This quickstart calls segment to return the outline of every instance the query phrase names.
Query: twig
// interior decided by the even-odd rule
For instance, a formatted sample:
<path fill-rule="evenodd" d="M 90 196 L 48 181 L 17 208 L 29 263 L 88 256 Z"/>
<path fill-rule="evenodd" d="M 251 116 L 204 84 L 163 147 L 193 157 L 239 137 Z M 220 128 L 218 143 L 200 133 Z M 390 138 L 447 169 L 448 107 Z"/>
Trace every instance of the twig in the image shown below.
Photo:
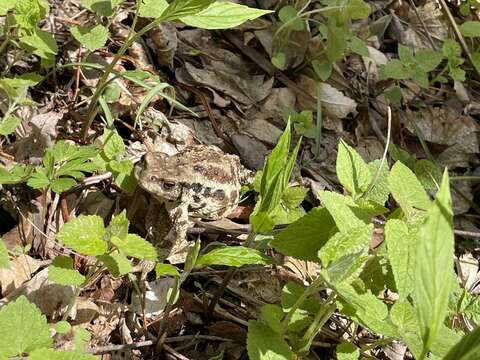
<path fill-rule="evenodd" d="M 409 0 L 410 4 L 413 9 L 415 13 L 417 18 L 421 24 L 433 49 L 433 50 L 437 50 L 437 48 L 426 25 L 423 19 L 418 12 L 417 8 L 413 0 Z"/>

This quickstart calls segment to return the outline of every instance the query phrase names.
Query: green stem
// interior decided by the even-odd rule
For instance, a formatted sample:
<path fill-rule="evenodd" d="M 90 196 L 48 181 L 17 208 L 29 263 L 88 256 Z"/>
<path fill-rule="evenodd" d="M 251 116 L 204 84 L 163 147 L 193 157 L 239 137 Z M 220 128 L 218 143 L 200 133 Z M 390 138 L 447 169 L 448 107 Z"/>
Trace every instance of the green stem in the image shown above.
<path fill-rule="evenodd" d="M 320 155 L 320 150 L 322 131 L 322 121 L 323 123 L 321 104 L 322 104 L 320 95 L 321 85 L 320 83 L 317 83 L 316 90 L 317 90 L 316 115 L 316 122 L 317 130 L 315 140 L 315 151 L 314 153 L 315 159 L 318 159 Z"/>
<path fill-rule="evenodd" d="M 316 314 L 314 319 L 305 333 L 302 339 L 304 343 L 311 342 L 314 336 L 330 317 L 336 309 L 336 304 L 332 302 L 335 297 L 335 293 L 333 291 L 323 305 Z"/>
<path fill-rule="evenodd" d="M 450 180 L 453 181 L 462 181 L 466 180 L 475 181 L 480 181 L 480 176 L 477 176 L 471 175 L 469 176 L 454 176 L 450 177 Z"/>
<path fill-rule="evenodd" d="M 97 85 L 96 90 L 92 96 L 88 110 L 86 120 L 83 125 L 81 137 L 83 141 L 85 141 L 90 127 L 97 113 L 97 102 L 107 85 L 109 76 L 112 72 L 115 66 L 131 45 L 143 35 L 162 22 L 163 18 L 159 17 L 154 21 L 144 27 L 138 32 L 132 35 L 135 27 L 131 25 L 129 35 L 113 59 L 108 65 L 105 70 Z M 136 24 L 137 11 L 134 20 L 134 24 Z"/>

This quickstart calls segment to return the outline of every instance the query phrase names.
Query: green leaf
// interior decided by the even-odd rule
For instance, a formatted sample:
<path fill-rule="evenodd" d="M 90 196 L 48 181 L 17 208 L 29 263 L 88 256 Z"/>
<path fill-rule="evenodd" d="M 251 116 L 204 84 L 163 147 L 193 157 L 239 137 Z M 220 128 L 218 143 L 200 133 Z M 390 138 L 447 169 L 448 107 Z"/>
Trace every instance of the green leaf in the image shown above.
<path fill-rule="evenodd" d="M 413 209 L 427 210 L 430 206 L 431 202 L 421 183 L 418 180 L 413 172 L 401 162 L 397 161 L 391 169 L 388 178 L 389 188 L 394 198 L 401 207 L 404 212 L 408 215 L 412 213 Z"/>
<path fill-rule="evenodd" d="M 429 49 L 420 49 L 416 51 L 415 58 L 416 61 L 419 65 L 425 72 L 429 72 L 435 69 L 441 62 L 443 58 L 442 53 Z"/>
<path fill-rule="evenodd" d="M 161 15 L 165 22 L 167 19 L 168 21 L 175 20 L 190 16 L 195 15 L 206 9 L 216 1 L 214 0 L 174 0 Z"/>
<path fill-rule="evenodd" d="M 326 267 L 333 262 L 350 253 L 362 252 L 367 253 L 373 232 L 373 224 L 369 224 L 354 228 L 344 233 L 338 233 L 331 237 L 325 245 L 319 250 L 319 256 L 322 261 L 322 265 Z"/>
<path fill-rule="evenodd" d="M 309 190 L 307 188 L 300 186 L 293 186 L 291 187 L 287 187 L 284 192 L 282 197 L 282 201 L 287 208 L 292 210 L 300 206 Z"/>
<path fill-rule="evenodd" d="M 154 18 L 158 18 L 162 15 L 165 10 L 169 5 L 166 0 L 141 0 L 140 5 L 138 11 L 138 15 L 142 17 Z"/>
<path fill-rule="evenodd" d="M 336 350 L 337 360 L 355 360 L 359 359 L 360 353 L 360 349 L 351 343 L 342 343 L 338 345 L 337 344 Z"/>
<path fill-rule="evenodd" d="M 43 1 L 33 0 L 26 0 L 22 1 L 10 1 L 10 5 L 14 5 L 15 9 L 15 15 L 14 15 L 16 23 L 21 27 L 28 30 L 32 30 L 36 28 L 37 23 L 44 18 L 48 10 L 48 4 Z"/>
<path fill-rule="evenodd" d="M 316 74 L 320 79 L 320 80 L 325 81 L 330 77 L 333 69 L 332 63 L 328 61 L 325 61 L 321 62 L 317 60 L 313 60 L 312 62 L 312 66 Z"/>
<path fill-rule="evenodd" d="M 357 54 L 362 56 L 367 57 L 369 56 L 369 52 L 367 47 L 364 42 L 360 39 L 355 36 L 351 38 L 349 46 L 350 46 L 351 51 Z"/>
<path fill-rule="evenodd" d="M 319 196 L 323 205 L 327 208 L 335 223 L 341 233 L 346 233 L 355 228 L 363 227 L 367 221 L 361 221 L 361 217 L 364 220 L 363 215 L 361 209 L 357 207 L 353 200 L 338 193 L 326 191 L 319 191 Z"/>
<path fill-rule="evenodd" d="M 398 299 L 393 305 L 390 312 L 390 317 L 392 322 L 398 329 L 399 336 L 408 346 L 410 351 L 414 354 L 415 358 L 419 358 L 422 350 L 422 343 L 420 334 L 418 332 L 418 326 L 415 315 L 415 310 L 411 304 L 405 299 Z"/>
<path fill-rule="evenodd" d="M 428 211 L 427 219 L 419 228 L 419 241 L 417 245 L 417 253 L 414 294 L 416 301 L 417 314 L 424 345 L 424 351 L 430 349 L 434 342 L 447 313 L 448 300 L 453 283 L 454 251 L 453 218 L 448 173 L 445 169 L 440 189 L 436 196 L 435 200 Z"/>
<path fill-rule="evenodd" d="M 272 330 L 280 334 L 282 326 L 281 322 L 284 316 L 284 312 L 280 306 L 273 304 L 267 304 L 261 307 L 261 317 Z"/>
<path fill-rule="evenodd" d="M 81 275 L 78 271 L 73 268 L 73 261 L 70 257 L 66 256 L 56 256 L 52 263 L 48 268 L 48 276 L 49 280 L 57 284 L 64 285 L 70 285 L 81 286 L 85 280 L 85 276 Z"/>
<path fill-rule="evenodd" d="M 319 262 L 318 252 L 322 246 L 326 243 L 335 227 L 335 224 L 327 209 L 323 208 L 315 208 L 295 222 L 291 224 L 284 230 L 276 234 L 274 239 L 270 245 L 283 254 L 289 256 L 302 260 Z"/>
<path fill-rule="evenodd" d="M 111 17 L 114 13 L 115 8 L 123 2 L 123 0 L 82 0 L 82 5 L 89 10 L 103 16 L 107 17 Z"/>
<path fill-rule="evenodd" d="M 253 8 L 231 2 L 215 1 L 206 9 L 194 15 L 180 17 L 180 21 L 190 26 L 205 29 L 227 29 L 235 27 L 243 23 L 248 20 L 253 20 L 259 17 L 272 12 L 273 11 Z"/>
<path fill-rule="evenodd" d="M 416 244 L 418 240 L 416 229 L 409 229 L 405 222 L 395 219 L 389 219 L 385 226 L 385 239 L 387 247 L 387 252 L 394 276 L 397 289 L 400 297 L 406 298 L 413 290 L 414 286 L 414 278 L 416 255 Z"/>
<path fill-rule="evenodd" d="M 411 77 L 419 86 L 425 89 L 429 88 L 429 82 L 428 75 L 422 68 L 418 66 L 413 66 L 414 71 Z"/>
<path fill-rule="evenodd" d="M 111 242 L 127 255 L 140 259 L 145 260 L 157 260 L 157 253 L 154 246 L 149 242 L 139 236 L 135 234 L 128 234 L 123 240 L 115 236 L 111 238 Z"/>
<path fill-rule="evenodd" d="M 474 360 L 478 359 L 478 355 L 480 352 L 480 327 L 478 327 L 472 331 L 462 338 L 448 353 L 442 360 Z"/>
<path fill-rule="evenodd" d="M 70 31 L 74 38 L 82 44 L 91 51 L 94 51 L 104 46 L 108 38 L 108 29 L 99 24 L 93 27 L 75 26 L 71 27 Z"/>
<path fill-rule="evenodd" d="M 296 8 L 290 5 L 283 6 L 280 10 L 278 14 L 279 18 L 284 24 L 288 22 L 288 27 L 292 30 L 296 31 L 300 31 L 304 29 L 305 27 L 305 21 L 301 18 L 298 16 L 298 12 Z"/>
<path fill-rule="evenodd" d="M 342 139 L 339 144 L 336 165 L 337 176 L 340 182 L 345 188 L 354 198 L 364 192 L 367 188 L 372 180 L 372 176 L 369 168 L 363 159 L 354 148 L 351 147 Z"/>
<path fill-rule="evenodd" d="M 52 190 L 57 193 L 61 193 L 71 188 L 77 184 L 77 183 L 74 179 L 62 177 L 53 181 L 51 185 Z"/>
<path fill-rule="evenodd" d="M 405 67 L 401 61 L 397 59 L 392 59 L 386 64 L 382 67 L 382 76 L 383 78 L 400 80 L 407 79 L 410 77 L 410 72 L 406 71 Z"/>
<path fill-rule="evenodd" d="M 33 351 L 28 358 L 28 360 L 99 360 L 99 358 L 92 355 L 86 353 L 65 351 L 61 351 L 50 349 L 38 349 Z"/>
<path fill-rule="evenodd" d="M 326 53 L 328 60 L 332 63 L 342 60 L 345 55 L 345 51 L 347 46 L 346 40 L 347 36 L 346 30 L 342 27 L 329 25 L 327 35 L 327 46 Z"/>
<path fill-rule="evenodd" d="M 128 233 L 129 223 L 129 219 L 128 221 L 125 210 L 119 214 L 113 217 L 109 225 L 106 230 L 107 235 L 107 239 L 111 239 L 113 236 L 117 237 L 121 239 L 125 239 Z"/>
<path fill-rule="evenodd" d="M 279 51 L 279 52 L 274 53 L 271 58 L 271 61 L 274 66 L 278 69 L 283 70 L 285 70 L 286 66 L 286 57 L 285 53 Z"/>
<path fill-rule="evenodd" d="M 37 167 L 34 172 L 30 177 L 27 182 L 27 185 L 35 189 L 42 188 L 46 188 L 50 185 L 50 181 L 48 177 L 47 176 L 45 168 Z"/>
<path fill-rule="evenodd" d="M 57 321 L 59 322 L 55 323 L 55 329 L 57 332 L 61 334 L 65 334 L 69 332 L 72 328 L 70 324 L 66 321 Z"/>
<path fill-rule="evenodd" d="M 223 265 L 237 267 L 244 265 L 257 264 L 266 265 L 272 263 L 272 259 L 259 252 L 258 250 L 241 246 L 230 246 L 226 247 L 221 247 L 199 256 L 196 262 L 196 266 L 217 265 Z"/>
<path fill-rule="evenodd" d="M 480 36 L 480 22 L 478 21 L 467 21 L 458 27 L 462 35 L 468 37 L 476 37 Z"/>
<path fill-rule="evenodd" d="M 30 176 L 33 171 L 33 167 L 29 165 L 25 166 L 26 165 L 19 165 L 17 164 L 7 171 L 6 169 L 0 167 L 0 184 L 13 184 L 26 181 Z"/>
<path fill-rule="evenodd" d="M 20 41 L 23 47 L 28 51 L 38 56 L 43 59 L 50 60 L 54 58 L 58 51 L 58 48 L 55 40 L 52 35 L 48 32 L 43 31 L 35 28 L 35 31 L 28 35 L 24 35 L 20 37 Z"/>
<path fill-rule="evenodd" d="M 157 279 L 162 276 L 167 275 L 178 277 L 180 276 L 178 269 L 174 266 L 170 264 L 159 264 L 161 263 L 157 264 L 155 268 L 156 276 Z"/>
<path fill-rule="evenodd" d="M 460 45 L 453 39 L 447 38 L 443 43 L 442 48 L 442 52 L 445 58 L 449 59 L 447 60 L 455 59 L 462 56 L 462 51 Z"/>
<path fill-rule="evenodd" d="M 412 50 L 408 47 L 401 44 L 398 44 L 398 54 L 401 61 L 404 65 L 410 65 L 414 63 L 415 63 L 415 61 Z"/>
<path fill-rule="evenodd" d="M 388 186 L 388 177 L 389 171 L 387 162 L 385 161 L 376 180 L 374 185 L 365 197 L 366 200 L 369 200 L 383 206 L 388 200 L 390 193 Z M 381 163 L 381 160 L 375 160 L 367 164 L 370 171 L 373 180 Z"/>
<path fill-rule="evenodd" d="M 107 268 L 110 274 L 115 277 L 120 277 L 130 272 L 132 266 L 130 261 L 124 256 L 118 253 L 114 252 L 110 254 L 106 254 L 97 256 L 97 257 Z"/>
<path fill-rule="evenodd" d="M 294 354 L 290 349 L 288 345 L 283 338 L 283 337 L 275 332 L 269 327 L 258 321 L 250 320 L 248 323 L 248 328 L 247 345 L 248 355 L 250 360 L 287 360 L 294 359 Z"/>
<path fill-rule="evenodd" d="M 416 162 L 414 170 L 417 177 L 420 182 L 421 182 L 425 189 L 434 190 L 438 189 L 442 176 L 442 172 L 439 166 L 430 161 L 426 159 L 421 159 Z"/>
<path fill-rule="evenodd" d="M 65 224 L 57 234 L 57 239 L 64 244 L 81 254 L 90 255 L 103 255 L 107 250 L 107 244 L 103 239 L 105 234 L 105 230 L 102 218 L 95 215 L 84 216 L 86 215 L 80 215 L 80 216 L 71 220 Z"/>
<path fill-rule="evenodd" d="M 6 247 L 5 242 L 0 237 L 0 269 L 10 268 L 10 263 L 9 259 L 8 250 Z"/>
<path fill-rule="evenodd" d="M 125 150 L 125 145 L 122 138 L 115 129 L 111 130 L 105 127 L 104 133 L 102 139 L 104 146 L 103 150 L 106 157 L 110 159 L 114 159 L 116 155 L 123 153 Z"/>
<path fill-rule="evenodd" d="M 15 131 L 16 128 L 20 125 L 21 121 L 21 119 L 16 116 L 11 115 L 3 119 L 0 123 L 0 135 L 7 135 Z"/>
<path fill-rule="evenodd" d="M 15 7 L 17 0 L 0 0 L 0 16 L 5 16 L 9 10 L 13 9 Z"/>
<path fill-rule="evenodd" d="M 0 357 L 7 358 L 28 353 L 35 349 L 45 347 L 52 347 L 52 342 L 46 318 L 35 305 L 30 303 L 25 296 L 22 295 L 14 301 L 9 303 L 0 309 L 0 338 Z"/>
<path fill-rule="evenodd" d="M 363 19 L 367 18 L 370 14 L 371 10 L 370 6 L 362 0 L 351 0 L 346 7 L 346 12 L 352 20 L 356 20 Z"/>

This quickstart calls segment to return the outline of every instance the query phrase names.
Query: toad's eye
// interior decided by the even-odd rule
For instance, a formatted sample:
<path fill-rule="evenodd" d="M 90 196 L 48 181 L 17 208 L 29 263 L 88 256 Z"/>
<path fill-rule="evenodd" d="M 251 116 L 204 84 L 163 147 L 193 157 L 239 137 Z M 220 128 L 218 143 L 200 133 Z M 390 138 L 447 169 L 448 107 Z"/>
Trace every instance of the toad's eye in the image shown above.
<path fill-rule="evenodd" d="M 150 176 L 150 181 L 155 182 L 159 182 L 159 178 L 157 176 L 153 175 Z"/>
<path fill-rule="evenodd" d="M 163 189 L 167 191 L 172 190 L 175 186 L 175 182 L 169 181 L 164 181 L 162 184 Z"/>

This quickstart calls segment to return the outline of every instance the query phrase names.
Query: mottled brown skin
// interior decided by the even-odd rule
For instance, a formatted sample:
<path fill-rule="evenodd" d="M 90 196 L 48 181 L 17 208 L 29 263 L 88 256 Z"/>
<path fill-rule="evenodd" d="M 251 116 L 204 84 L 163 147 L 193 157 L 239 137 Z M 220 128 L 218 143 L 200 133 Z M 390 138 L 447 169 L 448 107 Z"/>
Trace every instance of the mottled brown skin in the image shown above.
<path fill-rule="evenodd" d="M 251 182 L 252 173 L 241 165 L 238 156 L 223 153 L 220 149 L 214 146 L 197 145 L 188 147 L 172 156 L 161 153 L 147 153 L 135 173 L 139 186 L 148 192 L 157 200 L 164 203 L 172 223 L 175 234 L 167 236 L 171 242 L 174 235 L 176 242 L 186 242 L 186 233 L 189 225 L 188 218 L 193 217 L 214 220 L 228 216 L 238 204 L 240 188 L 244 184 Z"/>

